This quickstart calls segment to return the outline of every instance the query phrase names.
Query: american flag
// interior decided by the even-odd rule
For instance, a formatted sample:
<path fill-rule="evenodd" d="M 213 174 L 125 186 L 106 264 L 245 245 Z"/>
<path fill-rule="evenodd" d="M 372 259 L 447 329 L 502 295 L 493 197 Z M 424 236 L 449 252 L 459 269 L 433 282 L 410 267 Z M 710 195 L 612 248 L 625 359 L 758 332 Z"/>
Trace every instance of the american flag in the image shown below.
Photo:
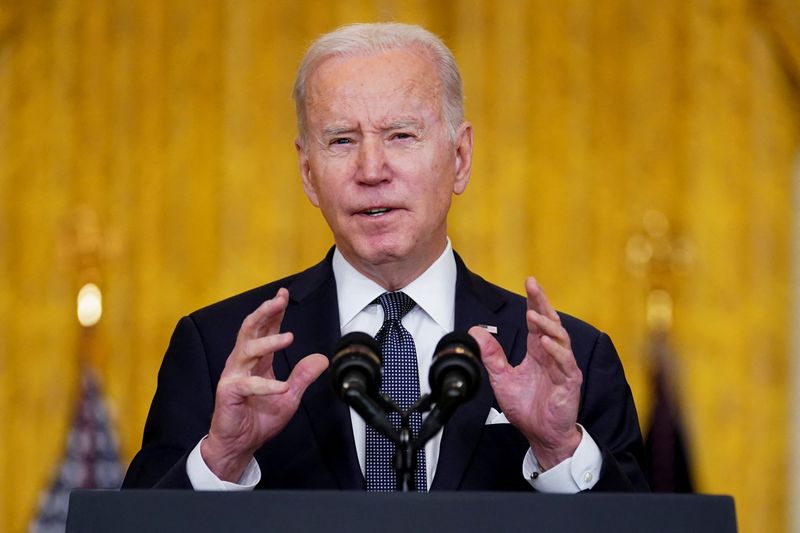
<path fill-rule="evenodd" d="M 61 533 L 65 531 L 70 490 L 77 488 L 103 488 L 108 489 L 119 488 L 122 481 L 123 473 L 119 458 L 117 444 L 98 380 L 91 368 L 84 366 L 81 373 L 81 389 L 71 427 L 68 434 L 63 458 L 55 473 L 54 479 L 47 491 L 42 494 L 38 513 L 29 526 L 29 531 L 33 533 Z"/>
<path fill-rule="evenodd" d="M 651 337 L 652 371 L 651 381 L 654 394 L 654 401 L 645 438 L 645 456 L 650 487 L 653 492 L 693 493 L 692 471 L 686 435 L 676 391 L 676 377 L 674 356 L 666 332 L 654 332 Z"/>

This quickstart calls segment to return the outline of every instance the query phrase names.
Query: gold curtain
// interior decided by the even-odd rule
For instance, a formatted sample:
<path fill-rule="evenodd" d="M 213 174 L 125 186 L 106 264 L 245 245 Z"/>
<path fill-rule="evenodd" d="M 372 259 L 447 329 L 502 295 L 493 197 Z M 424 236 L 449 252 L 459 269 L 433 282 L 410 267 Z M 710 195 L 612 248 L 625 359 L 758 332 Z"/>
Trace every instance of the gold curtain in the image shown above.
<path fill-rule="evenodd" d="M 610 333 L 619 347 L 644 423 L 650 406 L 645 318 L 646 279 L 632 275 L 624 251 L 646 211 L 659 210 L 691 245 L 692 267 L 673 281 L 675 347 L 680 371 L 680 399 L 686 415 L 699 490 L 735 495 L 741 531 L 785 531 L 787 508 L 789 347 L 792 166 L 800 145 L 800 8 L 795 0 L 719 0 L 644 2 L 634 0 L 508 1 L 353 0 L 344 4 L 309 0 L 263 2 L 255 0 L 0 0 L 0 421 L 0 531 L 23 531 L 60 455 L 77 387 L 78 364 L 87 359 L 101 372 L 126 461 L 137 449 L 163 351 L 177 318 L 197 307 L 315 263 L 332 243 L 329 231 L 302 194 L 293 149 L 294 121 L 289 88 L 302 50 L 315 35 L 347 22 L 396 19 L 426 25 L 452 45 L 465 77 L 468 116 L 476 128 L 476 153 L 471 186 L 454 204 L 449 235 L 473 269 L 517 292 L 527 274 L 535 274 L 559 308 L 582 317 Z M 80 328 L 74 316 L 76 289 L 88 280 L 102 287 L 106 313 L 92 332 L 92 347 L 79 354 Z"/>

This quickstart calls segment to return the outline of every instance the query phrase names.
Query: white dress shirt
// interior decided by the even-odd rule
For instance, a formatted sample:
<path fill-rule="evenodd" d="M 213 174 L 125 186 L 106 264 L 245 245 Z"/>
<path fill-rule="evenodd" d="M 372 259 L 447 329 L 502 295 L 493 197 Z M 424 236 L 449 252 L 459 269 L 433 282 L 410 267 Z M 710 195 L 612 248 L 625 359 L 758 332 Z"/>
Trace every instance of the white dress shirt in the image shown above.
<path fill-rule="evenodd" d="M 401 320 L 402 324 L 412 335 L 416 349 L 421 395 L 430 393 L 428 375 L 434 350 L 439 340 L 454 329 L 456 265 L 452 249 L 448 240 L 445 251 L 423 274 L 401 290 L 417 304 Z M 364 276 L 349 264 L 337 249 L 334 253 L 333 268 L 337 289 L 341 335 L 354 331 L 362 331 L 374 337 L 384 322 L 384 313 L 380 304 L 372 302 L 387 290 Z M 362 472 L 365 473 L 365 421 L 351 408 L 351 418 L 358 457 Z M 441 431 L 425 444 L 427 486 L 430 487 L 435 471 L 441 439 Z"/>
<path fill-rule="evenodd" d="M 421 275 L 401 290 L 418 304 L 402 318 L 402 324 L 412 335 L 417 353 L 421 395 L 430 392 L 428 374 L 435 346 L 444 335 L 454 329 L 455 304 L 456 264 L 449 238 L 446 247 L 440 257 Z M 375 337 L 383 322 L 383 309 L 374 299 L 387 291 L 359 272 L 335 249 L 332 266 L 336 283 L 341 335 L 354 331 L 362 331 Z M 591 488 L 597 482 L 602 464 L 602 457 L 598 447 L 586 430 L 581 427 L 582 439 L 573 457 L 542 473 L 531 450 L 525 456 L 520 473 L 537 491 L 555 493 L 573 493 Z M 199 442 L 187 459 L 187 473 L 193 487 L 197 490 L 250 490 L 259 482 L 261 475 L 257 462 L 253 458 L 238 483 L 224 482 L 215 476 L 202 460 Z M 351 418 L 358 459 L 363 474 L 365 470 L 365 421 L 351 409 Z M 442 431 L 425 444 L 427 487 L 431 485 L 437 465 Z M 486 420 L 487 424 L 508 423 L 503 414 L 492 409 Z"/>

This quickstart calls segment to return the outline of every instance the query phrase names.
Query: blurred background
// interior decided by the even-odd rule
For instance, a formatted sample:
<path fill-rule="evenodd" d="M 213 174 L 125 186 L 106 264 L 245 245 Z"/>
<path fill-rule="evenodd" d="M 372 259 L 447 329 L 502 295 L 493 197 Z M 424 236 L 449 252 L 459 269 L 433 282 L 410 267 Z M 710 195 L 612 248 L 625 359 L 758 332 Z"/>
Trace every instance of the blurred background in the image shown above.
<path fill-rule="evenodd" d="M 796 0 L 639 0 L 497 1 L 353 0 L 344 3 L 309 0 L 0 0 L 0 531 L 43 530 L 49 490 L 92 476 L 114 481 L 137 450 L 163 353 L 176 320 L 193 309 L 317 263 L 333 242 L 326 225 L 302 194 L 293 145 L 295 130 L 290 90 L 298 60 L 313 37 L 347 22 L 389 20 L 420 23 L 441 36 L 454 51 L 465 81 L 467 116 L 475 126 L 473 181 L 451 210 L 450 237 L 470 268 L 518 293 L 526 275 L 535 274 L 559 309 L 583 318 L 609 333 L 620 351 L 645 430 L 666 436 L 654 456 L 678 455 L 690 484 L 674 488 L 734 495 L 741 532 L 800 531 L 799 451 L 798 305 L 800 237 L 796 196 L 800 147 L 800 3 Z"/>

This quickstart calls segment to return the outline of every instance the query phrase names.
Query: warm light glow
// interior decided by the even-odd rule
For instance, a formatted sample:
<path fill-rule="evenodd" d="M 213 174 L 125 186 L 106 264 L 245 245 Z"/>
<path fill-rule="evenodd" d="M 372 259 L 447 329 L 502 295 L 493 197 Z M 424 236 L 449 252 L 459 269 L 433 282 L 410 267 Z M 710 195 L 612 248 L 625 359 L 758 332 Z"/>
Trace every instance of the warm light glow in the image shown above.
<path fill-rule="evenodd" d="M 647 300 L 647 323 L 652 330 L 668 331 L 672 328 L 673 314 L 673 303 L 671 295 L 666 290 L 657 289 L 650 291 Z"/>
<path fill-rule="evenodd" d="M 668 219 L 661 211 L 650 209 L 643 216 L 643 226 L 647 234 L 656 239 L 665 237 L 668 233 L 670 229 L 670 224 Z"/>
<path fill-rule="evenodd" d="M 87 327 L 93 326 L 98 323 L 102 315 L 102 294 L 98 286 L 92 283 L 86 283 L 79 291 L 77 299 L 77 312 L 78 320 L 82 326 Z"/>

